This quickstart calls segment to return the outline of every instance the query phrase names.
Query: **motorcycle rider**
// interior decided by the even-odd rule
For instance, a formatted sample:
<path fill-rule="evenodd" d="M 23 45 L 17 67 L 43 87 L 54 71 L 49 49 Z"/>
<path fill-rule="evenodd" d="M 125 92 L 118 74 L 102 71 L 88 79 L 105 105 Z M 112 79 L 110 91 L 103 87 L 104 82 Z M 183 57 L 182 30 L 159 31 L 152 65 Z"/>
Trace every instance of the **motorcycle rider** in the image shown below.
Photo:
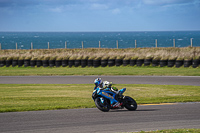
<path fill-rule="evenodd" d="M 113 92 L 118 95 L 117 99 L 118 101 L 118 98 L 122 98 L 122 94 L 126 91 L 126 88 L 124 88 L 118 91 L 119 90 L 115 87 L 112 87 L 112 82 L 106 81 L 102 81 L 102 79 L 100 78 L 98 78 L 94 80 L 95 87 L 94 88 L 95 90 L 98 86 L 101 90 L 102 89 Z M 114 104 L 113 107 L 114 108 L 115 108 L 121 105 L 120 102 L 118 102 Z"/>
<path fill-rule="evenodd" d="M 94 80 L 95 87 L 94 88 L 95 90 L 98 86 L 99 87 L 102 89 L 114 92 L 115 94 L 122 95 L 125 91 L 127 89 L 124 88 L 118 91 L 119 90 L 115 87 L 112 87 L 112 82 L 106 81 L 102 81 L 102 79 L 100 78 L 98 78 Z"/>

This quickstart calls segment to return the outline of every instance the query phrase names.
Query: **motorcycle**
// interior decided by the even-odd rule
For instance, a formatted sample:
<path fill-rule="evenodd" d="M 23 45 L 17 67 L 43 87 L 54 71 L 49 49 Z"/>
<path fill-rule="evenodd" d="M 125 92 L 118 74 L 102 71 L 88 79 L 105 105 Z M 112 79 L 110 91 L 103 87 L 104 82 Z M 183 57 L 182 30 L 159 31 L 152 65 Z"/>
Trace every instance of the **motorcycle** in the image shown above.
<path fill-rule="evenodd" d="M 129 110 L 132 111 L 133 111 L 137 109 L 137 105 L 136 101 L 132 98 L 128 96 L 124 96 L 122 95 L 120 96 L 116 94 L 113 92 L 101 89 L 97 87 L 98 88 L 94 88 L 94 90 L 92 94 L 92 97 L 95 103 L 96 107 L 100 110 L 104 112 L 108 112 L 111 109 L 123 109 L 124 107 Z M 124 92 L 126 89 L 127 88 L 122 88 L 124 89 L 119 90 Z"/>

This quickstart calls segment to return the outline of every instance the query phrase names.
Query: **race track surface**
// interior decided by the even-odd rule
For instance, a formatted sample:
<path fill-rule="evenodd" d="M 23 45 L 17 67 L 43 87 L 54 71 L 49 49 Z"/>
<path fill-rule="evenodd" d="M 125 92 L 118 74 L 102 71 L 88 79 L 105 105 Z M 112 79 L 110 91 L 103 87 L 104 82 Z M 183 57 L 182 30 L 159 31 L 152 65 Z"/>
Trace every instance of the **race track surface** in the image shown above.
<path fill-rule="evenodd" d="M 100 77 L 105 81 L 106 80 L 111 81 L 115 84 L 150 84 L 169 85 L 189 85 L 200 86 L 200 76 L 0 76 L 0 84 L 93 84 L 93 82 L 95 78 Z"/>
<path fill-rule="evenodd" d="M 138 109 L 135 111 L 127 111 L 126 109 L 120 110 L 112 110 L 109 112 L 102 112 L 97 109 L 98 108 L 78 109 L 61 110 L 45 111 L 16 112 L 8 113 L 0 113 L 0 132 L 3 133 L 65 133 L 89 133 L 93 132 L 98 133 L 122 132 L 143 131 L 147 131 L 161 129 L 166 129 L 189 128 L 200 128 L 200 103 L 186 103 L 180 104 L 168 105 L 162 105 L 138 106 Z"/>
<path fill-rule="evenodd" d="M 127 111 L 126 109 L 120 110 L 112 110 L 109 112 L 100 112 L 97 108 L 79 109 L 58 110 L 42 111 L 18 112 L 4 113 L 0 113 L 0 133 L 64 133 L 62 132 L 71 133 L 79 133 L 102 132 L 100 133 L 119 132 L 146 131 L 152 130 L 186 128 L 200 128 L 200 102 L 194 103 L 183 103 L 168 105 L 140 105 L 136 111 Z M 92 84 L 96 77 L 100 77 L 104 80 L 111 81 L 116 84 L 149 84 L 172 85 L 189 85 L 200 86 L 200 77 L 186 76 L 187 77 L 163 76 L 0 76 L 0 84 Z"/>

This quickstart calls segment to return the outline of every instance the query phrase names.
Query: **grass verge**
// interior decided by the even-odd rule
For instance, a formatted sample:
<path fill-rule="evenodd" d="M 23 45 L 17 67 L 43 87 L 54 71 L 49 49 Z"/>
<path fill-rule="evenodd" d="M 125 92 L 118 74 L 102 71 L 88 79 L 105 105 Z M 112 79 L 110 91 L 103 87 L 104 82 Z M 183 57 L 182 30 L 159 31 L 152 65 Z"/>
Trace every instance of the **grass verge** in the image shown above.
<path fill-rule="evenodd" d="M 178 68 L 172 67 L 173 68 L 165 67 L 150 67 L 152 66 L 146 67 L 132 67 L 128 66 L 126 67 L 122 66 L 118 67 L 114 66 L 115 67 L 100 67 L 96 68 L 92 67 L 87 67 L 83 68 L 79 67 L 58 67 L 60 68 L 52 67 L 54 68 L 48 67 L 47 68 L 41 67 L 37 68 L 36 66 L 35 68 L 29 67 L 0 67 L 0 72 L 1 70 L 0 76 L 22 76 L 41 75 L 48 75 L 46 76 L 55 75 L 144 75 L 171 76 L 200 76 L 200 68 L 191 68 L 193 67 L 186 68 L 182 67 Z"/>
<path fill-rule="evenodd" d="M 85 108 L 91 108 L 95 107 L 94 101 L 92 100 L 91 95 L 93 90 L 94 84 L 56 84 L 52 85 L 42 84 L 0 84 L 0 112 L 5 112 L 26 111 L 47 110 L 62 109 Z M 127 95 L 132 97 L 136 100 L 138 104 L 153 103 L 161 103 L 184 102 L 200 102 L 200 86 L 192 86 L 170 85 L 149 85 L 127 84 L 120 84 L 115 87 L 122 88 L 126 86 L 127 90 L 124 95 Z"/>
<path fill-rule="evenodd" d="M 134 132 L 135 133 L 199 133 L 200 131 L 200 129 L 171 129 L 169 130 L 163 130 L 151 131 L 147 131 L 145 132 L 146 131 Z"/>

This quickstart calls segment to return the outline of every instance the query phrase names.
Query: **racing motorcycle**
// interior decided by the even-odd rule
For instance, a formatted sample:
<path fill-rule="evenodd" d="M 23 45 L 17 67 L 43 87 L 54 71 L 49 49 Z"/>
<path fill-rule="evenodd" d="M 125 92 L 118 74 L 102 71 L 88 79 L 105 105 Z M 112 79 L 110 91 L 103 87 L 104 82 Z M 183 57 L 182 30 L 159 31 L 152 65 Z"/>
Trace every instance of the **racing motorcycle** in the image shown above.
<path fill-rule="evenodd" d="M 123 109 L 124 107 L 129 110 L 132 111 L 136 110 L 137 109 L 137 105 L 136 101 L 132 98 L 128 96 L 122 96 L 124 95 L 118 96 L 120 95 L 116 94 L 113 92 L 106 90 L 101 89 L 97 87 L 98 88 L 95 88 L 92 94 L 92 97 L 95 103 L 96 107 L 100 110 L 104 112 L 108 112 L 111 109 Z M 124 92 L 126 89 L 127 88 L 124 88 L 120 90 Z"/>

